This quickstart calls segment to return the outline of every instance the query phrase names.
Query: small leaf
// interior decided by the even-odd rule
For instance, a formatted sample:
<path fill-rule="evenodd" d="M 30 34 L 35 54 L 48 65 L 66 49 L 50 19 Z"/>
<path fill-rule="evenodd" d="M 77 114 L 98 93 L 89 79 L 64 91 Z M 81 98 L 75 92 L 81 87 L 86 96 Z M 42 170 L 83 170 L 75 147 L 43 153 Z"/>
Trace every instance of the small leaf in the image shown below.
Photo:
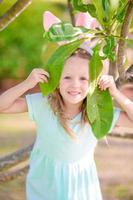
<path fill-rule="evenodd" d="M 107 27 L 109 25 L 110 21 L 110 7 L 108 5 L 108 0 L 93 0 L 93 3 L 96 9 L 97 17 L 98 20 L 103 27 Z"/>
<path fill-rule="evenodd" d="M 117 10 L 117 9 L 119 5 L 119 0 L 110 0 L 111 11 L 112 10 L 113 11 Z"/>
<path fill-rule="evenodd" d="M 110 19 L 110 4 L 109 0 L 102 0 L 103 9 L 105 12 L 105 17 L 104 18 L 105 22 L 108 22 Z M 106 21 L 105 19 L 106 17 Z"/>
<path fill-rule="evenodd" d="M 96 9 L 94 5 L 92 4 L 88 4 L 87 6 L 87 10 L 92 17 L 96 18 L 97 17 L 96 13 Z"/>
<path fill-rule="evenodd" d="M 106 41 L 106 44 L 103 48 L 103 53 L 104 53 L 106 58 L 107 58 L 113 62 L 115 61 L 116 56 L 114 50 L 114 48 L 116 44 L 115 45 L 115 40 L 113 36 L 111 35 L 112 36 L 108 36 L 105 41 Z"/>
<path fill-rule="evenodd" d="M 52 42 L 57 42 L 67 40 L 77 40 L 79 35 L 88 31 L 89 30 L 83 27 L 73 27 L 71 23 L 63 22 L 59 22 L 61 23 L 54 24 L 51 26 L 48 32 L 45 32 L 44 37 L 48 40 Z"/>
<path fill-rule="evenodd" d="M 82 0 L 72 0 L 72 2 L 74 9 L 82 12 L 89 12 L 92 17 L 96 17 L 97 16 L 96 13 L 96 9 L 94 5 L 92 4 L 84 4 L 83 5 Z"/>
<path fill-rule="evenodd" d="M 123 20 L 126 13 L 127 1 L 128 0 L 123 1 L 125 2 L 120 1 L 119 4 L 118 11 L 117 9 L 116 19 L 121 23 Z"/>
<path fill-rule="evenodd" d="M 102 91 L 97 87 L 92 95 L 88 95 L 87 98 L 87 114 L 91 124 L 92 128 L 94 134 L 97 139 L 100 139 L 105 136 L 108 132 L 111 126 L 113 118 L 113 108 L 112 99 L 108 91 L 109 90 L 103 91 Z"/>
<path fill-rule="evenodd" d="M 83 41 L 83 38 L 82 40 L 78 40 L 65 45 L 59 47 L 53 54 L 48 61 L 48 62 L 45 67 L 45 70 L 49 72 L 50 76 L 48 83 L 40 83 L 40 88 L 43 94 L 43 95 L 47 95 L 54 91 L 56 88 L 58 86 L 61 74 L 65 61 L 80 45 Z"/>

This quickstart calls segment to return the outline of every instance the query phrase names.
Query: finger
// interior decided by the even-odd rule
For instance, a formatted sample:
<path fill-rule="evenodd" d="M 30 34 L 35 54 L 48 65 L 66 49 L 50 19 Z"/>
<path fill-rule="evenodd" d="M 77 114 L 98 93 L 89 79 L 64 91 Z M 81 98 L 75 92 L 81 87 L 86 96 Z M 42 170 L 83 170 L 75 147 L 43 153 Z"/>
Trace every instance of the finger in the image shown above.
<path fill-rule="evenodd" d="M 48 72 L 41 68 L 35 68 L 35 71 L 39 73 L 39 74 L 43 74 L 49 78 L 50 76 Z"/>
<path fill-rule="evenodd" d="M 45 83 L 45 81 L 44 80 L 40 78 L 38 82 L 39 83 Z"/>
<path fill-rule="evenodd" d="M 108 81 L 107 83 L 103 82 L 105 83 L 100 83 L 99 88 L 102 90 L 104 90 L 108 84 Z"/>
<path fill-rule="evenodd" d="M 38 82 L 45 83 L 49 82 L 48 81 L 43 79 L 44 78 L 40 78 L 39 77 Z"/>
<path fill-rule="evenodd" d="M 39 79 L 41 79 L 45 82 L 48 82 L 48 78 L 46 76 L 41 74 L 40 76 L 39 74 Z"/>
<path fill-rule="evenodd" d="M 110 86 L 110 84 L 108 83 L 103 86 L 103 90 L 105 90 L 109 88 Z"/>
<path fill-rule="evenodd" d="M 49 78 L 50 76 L 48 72 L 43 69 L 39 68 L 38 72 L 42 74 L 43 74 Z"/>

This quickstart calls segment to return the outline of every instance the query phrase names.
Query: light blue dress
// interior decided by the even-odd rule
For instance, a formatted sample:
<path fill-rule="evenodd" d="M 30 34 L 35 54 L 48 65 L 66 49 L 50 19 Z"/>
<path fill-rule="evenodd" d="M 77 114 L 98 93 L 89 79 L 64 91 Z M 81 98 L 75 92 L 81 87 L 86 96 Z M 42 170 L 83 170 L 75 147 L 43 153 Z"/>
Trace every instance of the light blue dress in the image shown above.
<path fill-rule="evenodd" d="M 30 157 L 30 167 L 26 182 L 26 188 L 27 200 L 102 200 L 98 177 L 94 160 L 94 150 L 97 143 L 97 140 L 93 134 L 91 128 L 87 123 L 83 127 L 80 123 L 81 113 L 76 116 L 73 120 L 70 120 L 69 124 L 75 134 L 79 135 L 79 139 L 75 142 L 67 135 L 65 131 L 60 124 L 57 117 L 53 113 L 48 102 L 46 97 L 43 97 L 41 93 L 35 93 L 37 94 L 26 95 L 26 99 L 28 106 L 28 110 L 30 118 L 36 122 L 37 130 L 37 136 L 35 144 Z M 120 111 L 116 109 L 114 113 L 114 118 L 113 122 L 112 127 L 119 116 Z"/>

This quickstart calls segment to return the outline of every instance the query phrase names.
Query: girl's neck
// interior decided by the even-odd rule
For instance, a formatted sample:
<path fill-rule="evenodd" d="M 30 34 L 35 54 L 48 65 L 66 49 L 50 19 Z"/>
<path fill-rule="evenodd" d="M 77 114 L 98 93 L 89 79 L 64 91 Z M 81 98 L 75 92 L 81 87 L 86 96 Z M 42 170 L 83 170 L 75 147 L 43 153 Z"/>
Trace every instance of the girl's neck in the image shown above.
<path fill-rule="evenodd" d="M 68 105 L 65 104 L 63 108 L 64 117 L 69 119 L 70 118 L 71 119 L 81 112 L 81 108 L 82 104 L 81 103 L 79 104 L 74 104 L 76 105 L 70 104 L 72 105 L 68 104 L 70 105 L 66 104 Z"/>

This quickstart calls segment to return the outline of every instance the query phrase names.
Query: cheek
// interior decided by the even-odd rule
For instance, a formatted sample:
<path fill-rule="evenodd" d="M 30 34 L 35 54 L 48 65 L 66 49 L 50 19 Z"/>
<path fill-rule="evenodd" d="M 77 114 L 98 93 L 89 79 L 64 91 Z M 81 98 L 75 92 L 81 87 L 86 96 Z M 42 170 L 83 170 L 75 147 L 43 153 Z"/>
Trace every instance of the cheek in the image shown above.
<path fill-rule="evenodd" d="M 83 84 L 83 86 L 84 90 L 88 90 L 89 88 L 89 83 L 87 82 Z"/>
<path fill-rule="evenodd" d="M 60 80 L 59 87 L 60 93 L 63 94 L 67 87 L 67 83 L 66 82 L 62 80 L 61 82 Z"/>

